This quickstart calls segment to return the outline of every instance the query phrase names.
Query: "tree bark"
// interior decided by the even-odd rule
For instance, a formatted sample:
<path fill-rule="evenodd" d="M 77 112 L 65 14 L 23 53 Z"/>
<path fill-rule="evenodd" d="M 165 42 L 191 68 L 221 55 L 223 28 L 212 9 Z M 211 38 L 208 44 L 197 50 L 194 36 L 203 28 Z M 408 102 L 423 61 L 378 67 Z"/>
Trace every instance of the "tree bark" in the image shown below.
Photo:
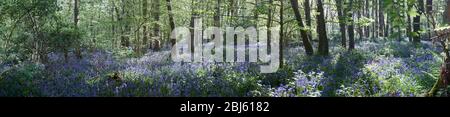
<path fill-rule="evenodd" d="M 383 37 L 387 36 L 384 34 L 385 30 L 384 32 L 385 26 L 385 22 L 384 7 L 384 0 L 379 0 L 378 2 L 380 3 L 378 4 L 379 10 L 379 15 L 378 13 L 379 19 L 379 26 L 378 31 L 379 29 L 379 33 L 378 35 L 382 37 Z"/>
<path fill-rule="evenodd" d="M 406 12 L 407 16 L 407 35 L 410 42 L 414 41 L 413 40 L 412 32 L 411 17 L 408 12 L 407 14 Z"/>
<path fill-rule="evenodd" d="M 143 25 L 143 33 L 142 31 L 143 35 L 142 33 L 143 37 L 142 44 L 141 43 L 142 47 L 142 51 L 146 51 L 147 48 L 148 50 L 148 44 L 149 36 L 148 29 L 147 25 Z M 142 3 L 143 1 L 142 8 L 142 13 L 144 20 L 144 22 L 148 22 L 148 0 L 143 0 Z"/>
<path fill-rule="evenodd" d="M 319 47 L 318 45 L 319 51 L 318 49 L 319 55 L 327 56 L 329 53 L 329 46 L 328 39 L 326 31 L 326 27 L 325 14 L 323 6 L 322 0 L 317 0 L 317 9 L 319 13 L 319 15 L 317 15 L 317 31 L 319 39 Z"/>
<path fill-rule="evenodd" d="M 380 25 L 379 25 L 381 22 L 380 23 L 379 18 L 381 18 L 380 13 L 381 12 L 380 9 L 381 11 L 380 7 L 381 7 L 379 3 L 379 2 L 383 0 L 373 0 L 374 12 L 373 17 L 374 15 L 375 24 L 372 26 L 374 26 L 373 29 L 373 34 L 374 32 L 373 36 L 376 37 L 380 37 Z M 378 17 L 378 21 L 377 19 Z"/>
<path fill-rule="evenodd" d="M 421 30 L 421 22 L 420 18 L 421 16 L 419 15 L 415 17 L 414 18 L 414 22 L 413 20 L 414 24 L 413 29 L 415 33 L 415 35 L 413 39 L 414 44 L 415 43 L 419 43 L 421 38 L 421 35 L 419 31 Z M 418 0 L 418 5 L 417 3 L 418 7 L 417 5 L 419 12 L 419 14 L 423 13 L 423 9 L 424 1 L 422 0 Z"/>
<path fill-rule="evenodd" d="M 121 9 L 122 10 L 119 17 L 120 21 L 121 25 L 122 23 L 121 30 L 121 45 L 124 47 L 129 47 L 130 45 L 128 31 L 129 28 L 128 19 L 129 21 L 128 16 L 128 12 L 126 8 L 127 1 L 126 0 L 122 0 L 121 3 L 122 4 Z"/>
<path fill-rule="evenodd" d="M 303 29 L 301 29 L 300 32 L 305 49 L 306 53 L 306 54 L 310 56 L 314 54 L 314 51 L 312 45 L 309 40 L 307 32 Z M 298 24 L 299 26 L 299 27 L 303 28 L 305 27 L 302 20 L 301 15 L 298 8 L 299 8 L 298 1 L 296 0 L 291 0 L 291 5 L 294 11 L 295 16 Z"/>
<path fill-rule="evenodd" d="M 152 38 L 153 36 L 152 42 L 153 46 L 152 44 L 152 49 L 155 50 L 159 50 L 160 48 L 161 35 L 160 34 L 160 27 L 159 23 L 160 19 L 160 0 L 154 0 L 153 4 L 153 8 L 155 9 L 151 10 L 154 12 L 152 13 L 154 22 L 155 22 L 153 26 L 153 33 Z"/>
<path fill-rule="evenodd" d="M 426 3 L 427 7 L 426 8 L 428 14 L 431 15 L 432 15 L 433 11 L 433 0 L 427 0 Z"/>
<path fill-rule="evenodd" d="M 360 25 L 358 25 L 357 30 L 359 36 L 359 40 L 362 40 L 364 38 L 363 35 L 363 27 Z M 361 10 L 358 9 L 357 14 L 357 18 L 360 20 L 362 17 Z"/>
<path fill-rule="evenodd" d="M 111 9 L 110 11 L 111 19 L 111 37 L 113 41 L 113 47 L 116 47 L 116 26 L 115 22 L 116 24 L 115 14 L 116 14 L 115 10 L 116 8 L 115 3 L 114 1 L 116 0 L 111 0 L 111 7 L 110 5 Z"/>
<path fill-rule="evenodd" d="M 352 11 L 353 7 L 353 0 L 349 0 L 349 6 L 347 14 L 350 20 L 350 24 L 348 26 L 349 42 L 349 50 L 353 50 L 355 48 L 354 37 L 354 25 L 353 10 Z"/>
<path fill-rule="evenodd" d="M 444 16 L 444 21 L 446 24 L 450 24 L 450 0 L 447 0 L 446 4 L 447 2 L 446 9 L 443 15 L 444 15 L 443 18 Z"/>
<path fill-rule="evenodd" d="M 306 26 L 308 26 L 308 28 L 311 28 L 312 26 L 311 9 L 311 5 L 310 0 L 305 0 L 304 5 L 305 14 Z M 311 42 L 313 38 L 312 37 L 312 33 L 309 29 L 308 32 L 308 36 L 310 40 Z"/>
<path fill-rule="evenodd" d="M 266 24 L 269 29 L 272 27 L 273 21 L 273 0 L 269 0 L 268 16 L 267 24 Z M 267 42 L 268 48 L 271 48 L 271 38 L 272 40 L 271 36 L 272 38 L 271 30 L 267 30 L 267 40 L 268 40 Z"/>
<path fill-rule="evenodd" d="M 284 1 L 282 0 L 280 0 L 280 42 L 279 46 L 280 50 L 280 54 L 279 58 L 280 62 L 280 67 L 283 68 L 284 66 L 284 58 L 283 60 L 284 52 Z M 310 0 L 306 0 L 308 1 Z"/>
<path fill-rule="evenodd" d="M 191 0 L 191 12 L 190 27 L 191 37 L 191 41 L 188 48 L 191 48 L 191 53 L 194 53 L 195 51 L 195 49 L 193 45 L 194 45 L 194 38 L 195 40 L 194 36 L 195 37 L 194 35 L 195 31 L 194 33 L 195 29 L 194 31 L 195 20 L 198 16 L 198 15 L 195 10 L 195 4 L 196 0 Z M 192 57 L 193 59 L 193 54 Z"/>
<path fill-rule="evenodd" d="M 174 16 L 172 8 L 172 4 L 171 0 L 166 0 L 167 9 L 169 13 L 168 14 L 169 18 L 169 22 L 170 28 L 171 30 L 169 31 L 173 31 L 175 28 Z M 171 39 L 170 41 L 172 46 L 174 46 L 176 44 L 176 40 L 175 39 Z"/>
<path fill-rule="evenodd" d="M 426 3 L 426 12 L 428 15 L 428 17 L 434 17 L 433 14 L 433 0 L 427 0 Z M 426 24 L 428 24 L 427 26 L 429 27 L 427 28 L 431 30 L 428 30 L 428 35 L 430 39 L 432 35 L 431 31 L 432 33 L 432 27 L 431 25 L 432 21 L 430 21 Z"/>
<path fill-rule="evenodd" d="M 345 17 L 343 7 L 343 3 L 342 1 L 344 0 L 336 0 L 336 6 L 338 14 L 339 24 L 339 29 L 341 33 L 341 46 L 345 48 L 347 47 L 347 34 L 346 30 Z"/>
<path fill-rule="evenodd" d="M 216 6 L 214 16 L 214 26 L 217 27 L 221 27 L 221 23 L 220 20 L 222 19 L 220 17 L 221 13 L 220 15 L 221 9 L 220 11 L 221 4 L 221 0 L 217 0 L 216 2 Z"/>
<path fill-rule="evenodd" d="M 74 12 L 73 10 L 74 16 L 73 18 L 74 22 L 74 26 L 77 33 L 78 33 L 78 29 L 79 15 L 79 0 L 74 0 Z M 82 59 L 81 50 L 81 43 L 77 42 L 76 45 L 76 52 L 75 52 L 78 59 Z M 79 38 L 77 37 L 72 37 L 75 38 Z"/>

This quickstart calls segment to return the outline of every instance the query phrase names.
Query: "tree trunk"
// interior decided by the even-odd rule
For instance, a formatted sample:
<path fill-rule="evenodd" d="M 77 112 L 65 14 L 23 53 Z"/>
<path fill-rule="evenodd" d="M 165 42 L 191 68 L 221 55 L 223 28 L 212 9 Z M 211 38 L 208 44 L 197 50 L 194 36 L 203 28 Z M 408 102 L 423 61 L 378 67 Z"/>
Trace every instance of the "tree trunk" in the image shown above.
<path fill-rule="evenodd" d="M 312 46 L 309 40 L 307 32 L 305 30 L 301 29 L 300 32 L 305 49 L 306 53 L 306 54 L 310 56 L 314 54 L 314 51 Z M 295 16 L 298 24 L 299 26 L 299 27 L 303 28 L 305 27 L 302 20 L 301 15 L 299 11 L 299 7 L 298 2 L 297 0 L 291 0 L 291 5 L 294 11 Z"/>
<path fill-rule="evenodd" d="M 124 47 L 128 47 L 130 46 L 128 30 L 129 26 L 128 21 L 129 20 L 128 17 L 128 12 L 126 8 L 126 0 L 122 0 L 122 7 L 121 11 L 122 10 L 120 14 L 120 21 L 123 26 L 121 28 L 121 45 Z"/>
<path fill-rule="evenodd" d="M 358 25 L 357 29 L 359 37 L 359 40 L 362 40 L 364 38 L 363 35 L 363 27 L 360 25 Z M 360 19 L 362 18 L 361 10 L 358 10 L 357 14 L 357 18 Z"/>
<path fill-rule="evenodd" d="M 267 41 L 268 39 L 267 44 L 269 49 L 271 49 L 271 38 L 272 36 L 270 28 L 272 27 L 273 21 L 273 0 L 269 0 L 268 16 L 267 24 L 267 28 L 270 30 L 267 30 Z"/>
<path fill-rule="evenodd" d="M 383 0 L 373 0 L 374 12 L 373 17 L 374 15 L 375 23 L 373 29 L 374 29 L 373 32 L 374 37 L 380 37 L 379 33 L 380 35 L 380 33 L 379 26 L 380 28 L 379 24 L 380 24 L 379 20 L 376 19 L 381 17 L 380 14 L 380 7 L 379 2 Z M 352 19 L 354 18 L 352 17 L 351 17 Z M 351 2 L 353 2 L 352 0 Z"/>
<path fill-rule="evenodd" d="M 419 31 L 421 30 L 421 22 L 420 18 L 421 16 L 419 15 L 415 17 L 414 18 L 414 22 L 413 20 L 414 24 L 413 29 L 415 33 L 415 35 L 413 39 L 413 42 L 416 43 L 420 43 L 421 35 Z M 418 0 L 418 7 L 417 5 L 419 12 L 419 14 L 423 13 L 424 1 L 422 0 Z"/>
<path fill-rule="evenodd" d="M 110 12 L 111 18 L 111 36 L 110 36 L 113 41 L 113 47 L 116 47 L 116 27 L 115 22 L 116 24 L 115 15 L 115 10 L 116 8 L 115 3 L 114 1 L 116 0 L 111 0 L 111 8 Z"/>
<path fill-rule="evenodd" d="M 305 14 L 306 26 L 309 28 L 313 27 L 312 26 L 311 9 L 311 7 L 310 0 L 305 0 L 304 5 Z M 310 40 L 311 42 L 313 38 L 312 37 L 312 33 L 309 29 L 308 32 L 308 36 Z"/>
<path fill-rule="evenodd" d="M 193 45 L 194 45 L 194 41 L 195 37 L 194 32 L 195 34 L 194 30 L 195 32 L 194 27 L 195 29 L 194 25 L 195 27 L 195 20 L 198 16 L 196 12 L 195 11 L 195 4 L 196 0 L 191 0 L 191 12 L 190 27 L 191 37 L 191 41 L 188 48 L 191 48 L 191 53 L 194 53 L 195 51 L 195 49 Z M 193 58 L 193 54 L 192 57 L 190 58 Z"/>
<path fill-rule="evenodd" d="M 433 9 L 433 0 L 427 0 L 426 5 L 427 3 L 427 5 L 426 9 L 428 14 L 432 15 Z"/>
<path fill-rule="evenodd" d="M 77 30 L 77 34 L 78 33 L 78 29 L 79 13 L 79 0 L 74 0 L 74 9 L 73 14 L 74 12 L 74 17 L 73 17 L 75 29 Z M 81 50 L 81 43 L 77 43 L 75 47 L 76 47 L 76 52 L 75 52 L 78 59 L 82 59 Z M 73 37 L 76 38 L 78 37 Z"/>
<path fill-rule="evenodd" d="M 284 62 L 283 58 L 284 54 L 284 1 L 282 0 L 280 0 L 280 42 L 279 46 L 280 50 L 280 54 L 279 58 L 280 62 L 280 67 L 283 68 L 284 66 Z M 306 0 L 308 1 L 310 0 Z"/>
<path fill-rule="evenodd" d="M 319 55 L 327 56 L 329 53 L 329 47 L 327 35 L 326 30 L 325 12 L 324 11 L 322 0 L 317 0 L 317 9 L 319 13 L 319 15 L 317 15 L 317 31 L 319 39 L 319 47 L 318 45 L 319 51 L 318 49 Z"/>
<path fill-rule="evenodd" d="M 220 17 L 221 13 L 220 15 L 221 9 L 220 11 L 221 4 L 221 0 L 217 0 L 216 2 L 216 6 L 214 16 L 214 26 L 217 27 L 221 27 L 221 23 L 220 20 L 222 19 Z"/>
<path fill-rule="evenodd" d="M 255 22 L 254 20 L 254 25 L 257 30 L 258 27 L 258 22 L 259 18 L 257 17 L 259 17 L 259 13 L 258 8 L 259 0 L 255 0 L 255 4 L 254 8 L 255 6 L 254 13 L 254 18 Z"/>
<path fill-rule="evenodd" d="M 387 21 L 386 19 L 386 22 L 384 30 L 384 37 L 389 37 L 391 30 L 391 18 L 390 20 L 391 17 L 388 13 L 386 16 Z"/>
<path fill-rule="evenodd" d="M 154 22 L 153 29 L 153 33 L 152 38 L 153 36 L 152 42 L 153 46 L 152 44 L 152 49 L 158 51 L 160 48 L 161 37 L 160 32 L 160 27 L 159 23 L 160 19 L 160 0 L 154 0 L 153 4 L 153 8 L 155 9 L 151 10 L 154 12 L 152 14 L 154 19 L 153 19 L 155 23 Z"/>
<path fill-rule="evenodd" d="M 365 6 L 364 10 L 365 8 L 364 12 L 365 10 L 364 16 L 368 18 L 370 18 L 370 14 L 369 9 L 370 11 L 370 6 L 369 5 L 370 1 L 365 0 Z M 364 29 L 366 39 L 367 38 L 371 37 L 370 36 L 369 26 L 365 26 Z"/>
<path fill-rule="evenodd" d="M 408 12 L 407 14 L 406 12 L 407 16 L 407 35 L 410 42 L 414 41 L 413 40 L 412 32 L 411 17 Z"/>
<path fill-rule="evenodd" d="M 379 19 L 379 26 L 378 31 L 379 29 L 379 33 L 378 35 L 382 37 L 383 37 L 387 36 L 384 34 L 385 30 L 384 32 L 385 26 L 385 22 L 384 7 L 384 0 L 379 0 L 379 6 L 378 4 L 379 10 L 379 15 L 378 13 Z"/>
<path fill-rule="evenodd" d="M 142 34 L 143 32 L 142 36 L 143 34 L 142 45 L 141 43 L 142 47 L 143 48 L 141 48 L 144 53 L 148 48 L 148 44 L 149 36 L 148 29 L 147 25 L 143 25 L 143 30 Z M 143 0 L 142 3 L 143 1 L 142 8 L 142 13 L 144 20 L 143 22 L 148 22 L 148 0 Z"/>
<path fill-rule="evenodd" d="M 446 0 L 448 1 L 445 3 L 447 3 L 445 12 L 444 13 L 444 17 L 443 15 L 445 24 L 450 24 L 450 0 Z"/>
<path fill-rule="evenodd" d="M 175 28 L 174 16 L 172 15 L 174 15 L 172 9 L 172 4 L 171 0 L 166 0 L 167 9 L 169 13 L 168 16 L 169 14 L 169 22 L 170 28 L 171 30 L 169 31 L 173 31 Z M 172 39 L 171 41 L 171 45 L 174 46 L 176 43 L 176 39 Z"/>
<path fill-rule="evenodd" d="M 427 0 L 426 3 L 426 12 L 428 15 L 428 17 L 434 17 L 433 14 L 433 0 Z M 432 32 L 431 28 L 432 29 L 431 23 L 433 22 L 430 21 L 426 24 L 428 24 L 428 29 L 431 29 L 428 31 L 428 35 L 430 39 L 432 35 L 431 31 Z"/>
<path fill-rule="evenodd" d="M 349 50 L 353 50 L 355 48 L 354 37 L 354 25 L 353 10 L 353 0 L 349 0 L 349 7 L 347 11 L 348 14 L 347 14 L 350 20 L 350 24 L 348 26 L 349 42 Z"/>

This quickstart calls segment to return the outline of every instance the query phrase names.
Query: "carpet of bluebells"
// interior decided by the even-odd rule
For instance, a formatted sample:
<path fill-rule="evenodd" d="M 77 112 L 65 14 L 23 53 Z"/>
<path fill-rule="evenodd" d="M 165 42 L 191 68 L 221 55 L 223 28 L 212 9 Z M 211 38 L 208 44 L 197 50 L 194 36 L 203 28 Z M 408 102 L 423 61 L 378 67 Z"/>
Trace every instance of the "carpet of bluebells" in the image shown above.
<path fill-rule="evenodd" d="M 45 64 L 26 62 L 13 63 L 7 62 L 4 58 L 0 58 L 0 96 L 15 96 L 38 97 L 42 96 L 57 97 L 77 97 L 106 96 L 133 97 L 167 97 L 177 96 L 186 97 L 257 97 L 261 96 L 280 97 L 332 97 L 336 96 L 349 97 L 409 97 L 424 96 L 433 85 L 439 75 L 439 69 L 442 62 L 441 50 L 430 42 L 423 42 L 419 45 L 414 45 L 407 42 L 379 41 L 365 41 L 359 43 L 354 52 L 335 46 L 331 50 L 330 56 L 326 57 L 316 56 L 305 56 L 302 47 L 293 47 L 285 51 L 286 65 L 276 73 L 268 74 L 259 74 L 259 65 L 251 63 L 202 63 L 198 64 L 188 63 L 173 63 L 170 58 L 170 51 L 149 52 L 145 55 L 133 58 L 128 57 L 129 51 L 114 52 L 97 50 L 93 52 L 85 53 L 83 59 L 70 58 L 66 61 L 61 53 L 49 53 L 49 62 Z M 118 74 L 122 80 L 113 80 L 109 78 L 114 73 Z"/>

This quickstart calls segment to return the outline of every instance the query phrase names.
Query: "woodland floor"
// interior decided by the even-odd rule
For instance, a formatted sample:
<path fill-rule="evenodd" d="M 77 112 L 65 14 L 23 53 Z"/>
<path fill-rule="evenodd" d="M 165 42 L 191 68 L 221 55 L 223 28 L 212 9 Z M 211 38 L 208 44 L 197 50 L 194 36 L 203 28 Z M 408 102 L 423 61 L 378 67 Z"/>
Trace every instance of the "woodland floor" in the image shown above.
<path fill-rule="evenodd" d="M 227 96 L 250 96 L 297 97 L 341 96 L 350 97 L 370 97 L 379 96 L 408 97 L 423 96 L 433 85 L 437 78 L 442 61 L 439 47 L 435 47 L 431 42 L 424 41 L 418 45 L 414 45 L 406 41 L 400 42 L 383 40 L 358 42 L 356 50 L 350 52 L 336 45 L 331 45 L 331 52 L 329 57 L 311 56 L 305 56 L 302 46 L 290 47 L 285 52 L 286 66 L 273 74 L 260 74 L 258 64 L 244 63 L 214 63 L 209 64 L 175 63 L 169 58 L 170 50 L 166 49 L 156 52 L 151 51 L 142 56 L 130 58 L 133 54 L 126 50 L 114 53 L 105 50 L 85 51 L 83 59 L 77 59 L 73 56 L 65 63 L 62 53 L 55 53 L 49 54 L 50 61 L 46 64 L 37 64 L 29 62 L 25 62 L 14 64 L 4 61 L 0 61 L 0 96 L 48 96 L 52 97 L 67 96 L 83 97 L 98 96 L 138 96 L 191 96 L 196 97 Z"/>

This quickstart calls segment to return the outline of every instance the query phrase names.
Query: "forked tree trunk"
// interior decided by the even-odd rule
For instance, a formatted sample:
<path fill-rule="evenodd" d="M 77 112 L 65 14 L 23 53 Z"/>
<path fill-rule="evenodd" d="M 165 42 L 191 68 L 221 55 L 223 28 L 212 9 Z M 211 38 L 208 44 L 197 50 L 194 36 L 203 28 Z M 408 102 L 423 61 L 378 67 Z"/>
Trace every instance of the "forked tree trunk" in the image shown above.
<path fill-rule="evenodd" d="M 310 42 L 309 35 L 308 37 L 307 31 L 306 31 L 302 29 L 301 28 L 300 32 L 303 43 L 305 48 L 306 54 L 310 56 L 314 54 L 314 51 L 311 43 Z M 296 0 L 291 0 L 291 5 L 294 11 L 295 16 L 298 24 L 299 26 L 299 27 L 303 28 L 305 27 L 302 19 L 301 16 L 299 9 L 298 1 Z"/>

